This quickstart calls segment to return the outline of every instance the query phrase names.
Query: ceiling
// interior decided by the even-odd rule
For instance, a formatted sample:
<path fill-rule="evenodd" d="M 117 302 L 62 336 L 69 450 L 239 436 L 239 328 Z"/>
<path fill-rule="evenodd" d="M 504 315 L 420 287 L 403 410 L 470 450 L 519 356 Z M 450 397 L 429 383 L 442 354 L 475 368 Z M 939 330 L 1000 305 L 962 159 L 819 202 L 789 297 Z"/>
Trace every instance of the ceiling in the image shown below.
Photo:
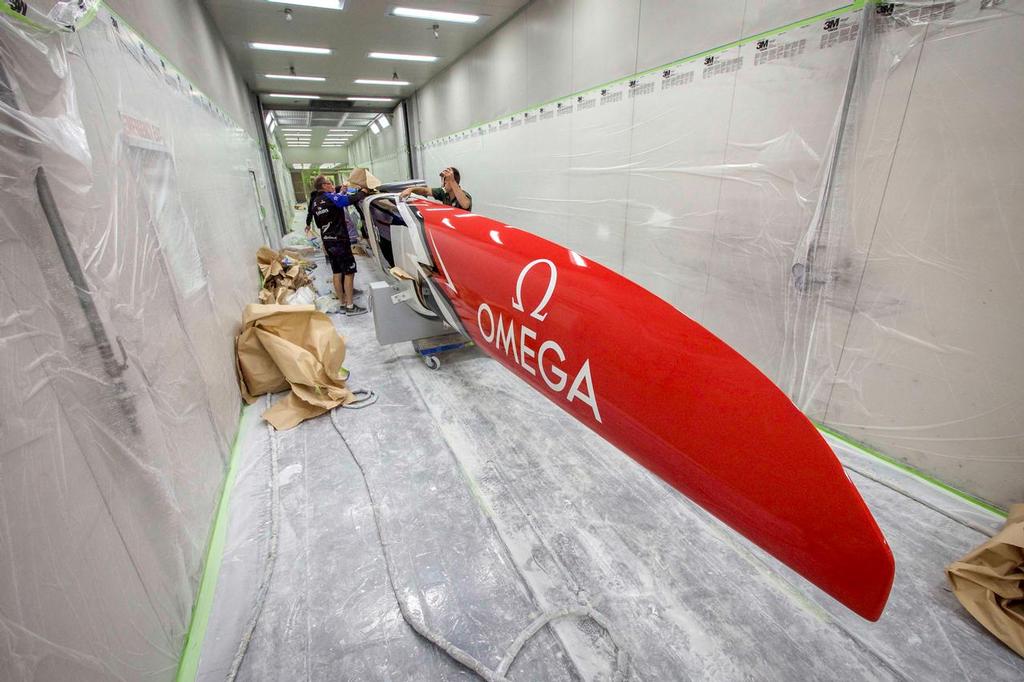
<path fill-rule="evenodd" d="M 379 113 L 389 111 L 499 26 L 530 0 L 450 0 L 441 2 L 426 0 L 344 0 L 342 11 L 260 0 L 203 0 L 249 87 L 259 95 L 265 110 L 274 110 L 279 124 L 275 132 L 288 162 L 294 161 L 281 132 L 290 127 L 311 128 L 310 147 L 318 148 L 329 129 L 348 128 L 362 131 Z M 474 25 L 391 16 L 391 11 L 398 6 L 482 15 Z M 250 41 L 329 48 L 329 56 L 255 50 L 249 47 Z M 429 63 L 372 59 L 367 56 L 370 51 L 436 55 L 438 61 Z M 325 77 L 325 81 L 307 81 L 268 79 L 265 74 L 289 74 L 292 67 L 295 75 Z M 392 80 L 395 73 L 410 85 L 355 85 L 354 79 Z M 394 101 L 365 103 L 346 100 L 351 96 L 388 97 Z M 268 97 L 271 93 L 317 95 L 317 100 Z M 285 10 L 290 8 L 292 20 L 286 20 Z M 433 25 L 438 24 L 438 38 L 434 34 Z"/>

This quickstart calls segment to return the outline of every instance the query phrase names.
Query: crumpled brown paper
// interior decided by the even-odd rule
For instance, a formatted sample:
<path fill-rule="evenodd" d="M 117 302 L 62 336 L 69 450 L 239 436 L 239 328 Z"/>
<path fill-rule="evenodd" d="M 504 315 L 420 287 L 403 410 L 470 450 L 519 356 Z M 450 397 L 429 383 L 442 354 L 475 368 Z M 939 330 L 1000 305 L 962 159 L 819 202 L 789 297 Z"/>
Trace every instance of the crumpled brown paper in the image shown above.
<path fill-rule="evenodd" d="M 957 599 L 980 623 L 1019 655 L 1024 656 L 1024 503 L 1012 506 L 1006 523 L 999 533 L 960 560 L 949 565 L 946 570 Z"/>
<path fill-rule="evenodd" d="M 259 293 L 259 301 L 264 304 L 281 304 L 298 289 L 311 283 L 303 265 L 304 261 L 300 254 L 286 249 L 279 253 L 263 245 L 257 252 L 257 263 L 263 278 L 263 287 Z M 286 256 L 294 263 L 287 267 L 283 261 Z"/>
<path fill-rule="evenodd" d="M 248 405 L 253 403 L 259 395 L 291 389 L 289 395 L 264 412 L 263 417 L 278 430 L 290 429 L 306 419 L 318 416 L 335 407 L 353 402 L 355 397 L 345 384 L 348 373 L 342 366 L 345 358 L 345 342 L 335 329 L 329 318 L 311 305 L 273 305 L 251 304 L 244 309 L 242 333 L 236 338 L 236 352 L 241 394 Z"/>

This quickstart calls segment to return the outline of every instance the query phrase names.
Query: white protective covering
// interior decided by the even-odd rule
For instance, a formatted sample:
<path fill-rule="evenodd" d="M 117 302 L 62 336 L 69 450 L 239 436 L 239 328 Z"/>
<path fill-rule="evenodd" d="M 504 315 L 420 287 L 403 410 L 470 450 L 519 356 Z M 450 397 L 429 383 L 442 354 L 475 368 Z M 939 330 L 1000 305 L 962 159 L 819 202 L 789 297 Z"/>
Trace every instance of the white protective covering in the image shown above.
<path fill-rule="evenodd" d="M 1024 209 L 1019 143 L 1024 132 L 1024 1 L 1003 2 L 805 3 L 642 3 L 609 3 L 596 18 L 577 0 L 565 24 L 558 6 L 537 3 L 416 95 L 418 128 L 433 136 L 452 123 L 468 124 L 490 105 L 484 90 L 543 81 L 547 71 L 569 68 L 574 85 L 606 63 L 585 58 L 578 45 L 601 44 L 600 26 L 619 35 L 650 30 L 679 41 L 638 45 L 635 59 L 654 51 L 695 56 L 420 143 L 423 177 L 436 179 L 438 169 L 456 165 L 478 212 L 559 242 L 628 276 L 713 331 L 760 367 L 812 418 L 976 495 L 1005 506 L 1024 497 L 1024 375 L 1020 339 L 1024 334 L 1024 241 L 1019 222 Z M 630 51 L 608 48 L 608 58 Z"/>
<path fill-rule="evenodd" d="M 103 7 L 59 7 L 80 25 L 74 33 L 48 22 L 33 2 L 26 22 L 3 2 L 0 19 L 0 367 L 0 680 L 166 680 L 172 678 L 182 651 L 231 442 L 237 429 L 240 401 L 234 369 L 233 338 L 242 309 L 259 287 L 254 251 L 271 238 L 256 196 L 270 198 L 257 144 L 125 24 Z"/>

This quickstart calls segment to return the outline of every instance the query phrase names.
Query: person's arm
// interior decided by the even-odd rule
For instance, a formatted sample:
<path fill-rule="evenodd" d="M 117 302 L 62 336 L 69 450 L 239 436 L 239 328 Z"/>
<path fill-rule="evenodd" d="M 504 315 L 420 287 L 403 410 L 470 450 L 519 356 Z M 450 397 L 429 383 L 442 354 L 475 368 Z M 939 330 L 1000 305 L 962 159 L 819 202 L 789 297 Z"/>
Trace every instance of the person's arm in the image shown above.
<path fill-rule="evenodd" d="M 464 210 L 470 210 L 472 203 L 471 199 L 453 179 L 451 184 L 452 192 L 458 203 L 460 208 Z"/>
<path fill-rule="evenodd" d="M 311 193 L 307 206 L 307 213 L 305 223 L 306 228 L 307 232 L 311 230 L 311 226 L 313 221 L 313 203 L 314 197 Z"/>
<path fill-rule="evenodd" d="M 353 205 L 348 194 L 326 192 L 321 196 L 323 196 L 332 202 L 337 208 L 344 208 L 348 206 Z"/>
<path fill-rule="evenodd" d="M 415 194 L 426 197 L 433 196 L 430 188 L 426 186 L 415 186 L 407 188 L 400 193 L 400 198 L 407 198 L 411 194 Z"/>

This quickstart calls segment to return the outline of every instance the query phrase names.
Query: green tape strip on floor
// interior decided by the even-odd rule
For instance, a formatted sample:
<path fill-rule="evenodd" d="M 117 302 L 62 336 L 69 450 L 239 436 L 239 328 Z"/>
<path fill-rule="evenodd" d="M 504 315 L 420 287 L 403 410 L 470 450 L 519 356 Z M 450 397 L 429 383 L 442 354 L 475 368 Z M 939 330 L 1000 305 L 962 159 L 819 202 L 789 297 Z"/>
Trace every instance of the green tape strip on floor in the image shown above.
<path fill-rule="evenodd" d="M 854 0 L 851 3 L 808 17 L 749 36 L 742 37 L 734 41 L 713 47 L 706 50 L 677 59 L 667 63 L 596 85 L 590 86 L 572 93 L 522 108 L 516 111 L 491 120 L 475 123 L 465 128 L 435 137 L 422 144 L 427 144 L 503 120 L 543 106 L 552 104 L 603 88 L 632 80 L 708 56 L 715 54 L 759 40 L 779 35 L 795 28 L 799 28 L 809 24 L 861 10 L 866 6 L 868 0 Z"/>
<path fill-rule="evenodd" d="M 227 531 L 230 498 L 237 472 L 239 453 L 244 436 L 248 431 L 254 415 L 259 411 L 255 407 L 243 408 L 238 429 L 230 453 L 229 464 L 217 510 L 207 552 L 202 576 L 176 677 L 176 682 L 193 682 L 197 674 L 200 655 L 214 599 Z"/>
<path fill-rule="evenodd" d="M 811 420 L 819 430 L 870 456 L 880 460 L 904 472 L 912 475 L 926 482 L 987 511 L 1003 518 L 1007 517 L 1007 511 L 952 486 L 926 473 L 881 453 L 870 446 L 814 420 Z"/>

